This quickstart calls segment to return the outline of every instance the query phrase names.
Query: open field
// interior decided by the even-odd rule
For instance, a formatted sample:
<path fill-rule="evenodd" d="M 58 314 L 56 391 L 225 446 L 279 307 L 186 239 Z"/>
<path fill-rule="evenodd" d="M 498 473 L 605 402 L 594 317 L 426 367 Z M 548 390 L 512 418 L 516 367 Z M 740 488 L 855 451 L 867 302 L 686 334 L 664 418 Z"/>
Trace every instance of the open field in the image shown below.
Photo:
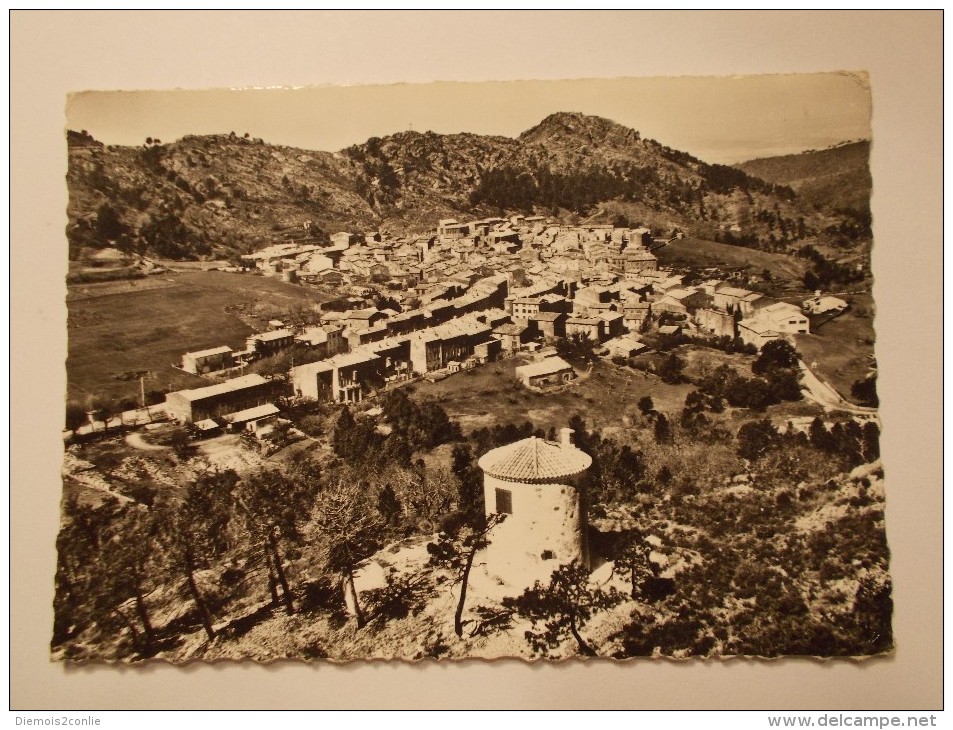
<path fill-rule="evenodd" d="M 176 286 L 176 281 L 168 274 L 163 275 L 155 275 L 140 279 L 77 283 L 70 283 L 67 288 L 66 302 L 70 303 L 96 297 L 158 289 L 166 289 Z"/>
<path fill-rule="evenodd" d="M 869 294 L 852 295 L 852 308 L 839 317 L 829 321 L 808 335 L 796 335 L 796 346 L 806 363 L 811 366 L 818 376 L 826 380 L 847 400 L 854 402 L 850 392 L 852 384 L 857 380 L 865 378 L 870 372 L 874 350 L 875 335 L 872 316 L 873 306 Z"/>
<path fill-rule="evenodd" d="M 514 368 L 526 361 L 519 358 L 513 358 L 454 375 L 436 383 L 424 382 L 416 386 L 416 395 L 433 397 L 458 421 L 466 432 L 496 424 L 519 423 L 529 419 L 538 428 L 563 427 L 573 415 L 580 414 L 591 427 L 601 428 L 619 426 L 624 416 L 637 413 L 637 402 L 642 396 L 651 395 L 657 409 L 663 411 L 677 411 L 683 407 L 686 394 L 694 388 L 690 384 L 666 385 L 657 376 L 607 363 L 597 363 L 590 373 L 581 372 L 579 378 L 570 385 L 549 392 L 536 392 L 522 386 L 515 377 Z"/>
<path fill-rule="evenodd" d="M 133 282 L 112 282 L 102 285 L 107 293 L 100 294 L 94 285 L 81 287 L 80 298 L 68 298 L 68 398 L 84 401 L 90 394 L 135 398 L 139 386 L 138 379 L 122 380 L 124 374 L 144 371 L 152 375 L 146 382 L 146 389 L 196 387 L 208 382 L 173 368 L 185 352 L 223 345 L 241 349 L 247 336 L 255 330 L 250 323 L 264 325 L 270 313 L 311 305 L 327 300 L 318 291 L 265 277 L 213 271 L 171 273 L 161 277 L 166 285 L 159 288 L 132 287 Z M 236 306 L 244 309 L 244 319 L 234 314 Z"/>
<path fill-rule="evenodd" d="M 714 370 L 723 365 L 727 365 L 744 377 L 752 377 L 751 366 L 756 356 L 737 353 L 729 354 L 716 349 L 697 346 L 682 346 L 675 350 L 676 354 L 685 361 L 684 374 L 690 378 L 698 378 L 709 372 Z"/>
<path fill-rule="evenodd" d="M 679 240 L 674 240 L 655 252 L 661 266 L 694 265 L 710 266 L 721 265 L 740 268 L 749 268 L 753 272 L 759 273 L 765 269 L 770 271 L 774 279 L 782 279 L 792 281 L 800 281 L 807 267 L 807 261 L 786 255 L 771 253 L 702 239 L 687 238 Z"/>

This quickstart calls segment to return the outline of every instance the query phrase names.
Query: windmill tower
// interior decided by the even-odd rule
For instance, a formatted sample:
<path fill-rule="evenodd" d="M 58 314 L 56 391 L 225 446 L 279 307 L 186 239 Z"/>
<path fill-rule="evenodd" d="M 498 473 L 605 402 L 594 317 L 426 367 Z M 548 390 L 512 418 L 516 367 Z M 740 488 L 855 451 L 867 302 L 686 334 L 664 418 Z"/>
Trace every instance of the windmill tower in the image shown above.
<path fill-rule="evenodd" d="M 563 428 L 558 443 L 532 437 L 494 449 L 481 457 L 478 463 L 484 474 L 484 495 L 487 514 L 505 514 L 505 519 L 492 530 L 486 556 L 487 572 L 514 586 L 529 586 L 536 580 L 544 581 L 561 565 L 577 561 L 589 567 L 586 501 L 581 485 L 582 478 L 592 462 L 591 457 L 572 444 L 572 429 Z"/>

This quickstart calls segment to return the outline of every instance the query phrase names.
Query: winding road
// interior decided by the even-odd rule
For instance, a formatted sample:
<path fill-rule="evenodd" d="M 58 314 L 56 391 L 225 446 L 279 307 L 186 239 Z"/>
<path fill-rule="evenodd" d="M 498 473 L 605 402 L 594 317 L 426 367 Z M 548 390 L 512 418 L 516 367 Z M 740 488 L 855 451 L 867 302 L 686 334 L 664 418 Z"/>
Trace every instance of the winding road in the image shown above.
<path fill-rule="evenodd" d="M 878 410 L 874 408 L 855 405 L 846 400 L 829 384 L 818 377 L 803 361 L 799 361 L 799 365 L 802 372 L 802 377 L 800 383 L 806 397 L 818 403 L 827 410 L 838 410 L 848 412 L 856 416 L 871 418 L 877 418 Z"/>

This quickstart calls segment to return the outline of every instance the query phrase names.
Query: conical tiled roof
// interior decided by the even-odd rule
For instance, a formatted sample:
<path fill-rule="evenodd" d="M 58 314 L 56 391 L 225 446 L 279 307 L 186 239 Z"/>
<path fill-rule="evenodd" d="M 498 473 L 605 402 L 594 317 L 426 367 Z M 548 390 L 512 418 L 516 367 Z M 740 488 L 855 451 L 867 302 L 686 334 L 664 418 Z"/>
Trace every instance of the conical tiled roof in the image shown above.
<path fill-rule="evenodd" d="M 560 445 L 535 436 L 491 450 L 479 459 L 479 466 L 487 474 L 506 481 L 527 482 L 541 482 L 550 481 L 575 475 L 587 469 L 593 461 L 589 455 L 570 444 Z"/>

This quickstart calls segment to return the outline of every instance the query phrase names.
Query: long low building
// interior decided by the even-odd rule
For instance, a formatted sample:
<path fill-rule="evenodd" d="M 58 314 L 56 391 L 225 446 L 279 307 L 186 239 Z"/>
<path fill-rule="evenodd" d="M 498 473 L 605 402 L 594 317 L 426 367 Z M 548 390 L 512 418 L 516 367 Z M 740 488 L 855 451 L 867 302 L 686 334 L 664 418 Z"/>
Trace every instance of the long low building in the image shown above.
<path fill-rule="evenodd" d="M 272 402 L 253 407 L 227 415 L 224 419 L 232 429 L 243 429 L 256 434 L 262 433 L 265 429 L 276 421 L 280 411 Z"/>
<path fill-rule="evenodd" d="M 552 356 L 539 361 L 515 368 L 515 373 L 524 385 L 536 387 L 559 384 L 570 381 L 576 377 L 575 372 L 569 363 L 557 356 Z"/>
<path fill-rule="evenodd" d="M 205 387 L 171 392 L 166 395 L 165 410 L 172 417 L 184 423 L 190 423 L 212 418 L 218 418 L 239 411 L 268 403 L 273 395 L 273 383 L 257 374 L 250 374 Z"/>
<path fill-rule="evenodd" d="M 234 365 L 234 355 L 232 349 L 227 345 L 198 351 L 185 353 L 182 357 L 182 369 L 190 373 L 203 374 L 226 369 Z"/>

